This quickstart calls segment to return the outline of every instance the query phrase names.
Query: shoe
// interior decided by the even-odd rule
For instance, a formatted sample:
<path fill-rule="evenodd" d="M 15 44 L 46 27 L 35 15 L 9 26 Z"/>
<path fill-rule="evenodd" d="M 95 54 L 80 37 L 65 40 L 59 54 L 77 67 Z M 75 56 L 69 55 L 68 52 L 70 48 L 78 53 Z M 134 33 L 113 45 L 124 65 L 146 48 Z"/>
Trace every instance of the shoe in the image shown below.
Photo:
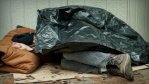
<path fill-rule="evenodd" d="M 133 70 L 132 69 L 131 64 L 131 60 L 129 54 L 122 54 L 118 55 L 110 55 L 110 59 L 109 63 L 112 65 L 116 65 L 119 69 L 121 74 L 122 73 L 126 79 L 130 80 L 134 80 Z"/>
<path fill-rule="evenodd" d="M 110 65 L 106 67 L 109 74 L 109 75 L 116 76 L 120 76 L 124 77 L 124 76 L 120 71 L 120 70 L 117 66 L 113 66 L 111 65 L 110 67 Z"/>

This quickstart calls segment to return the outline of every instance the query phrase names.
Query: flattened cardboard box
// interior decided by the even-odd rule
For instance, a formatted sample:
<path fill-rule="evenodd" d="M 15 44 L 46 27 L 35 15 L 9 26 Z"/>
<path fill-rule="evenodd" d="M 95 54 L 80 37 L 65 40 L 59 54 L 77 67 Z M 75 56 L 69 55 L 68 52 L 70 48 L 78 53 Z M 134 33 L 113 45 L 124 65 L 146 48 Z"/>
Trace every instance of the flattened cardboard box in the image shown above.
<path fill-rule="evenodd" d="M 37 82 L 49 81 L 54 80 L 52 81 L 56 80 L 67 79 L 79 77 L 99 77 L 103 75 L 101 74 L 87 74 L 73 71 L 67 70 L 62 69 L 60 65 L 61 64 L 59 64 L 47 63 L 49 64 L 45 64 L 41 66 L 32 73 L 28 74 L 14 73 L 12 73 L 14 77 L 14 82 L 17 83 L 22 83 Z M 133 69 L 133 71 L 136 71 L 137 70 L 149 68 L 149 64 L 145 64 L 147 65 L 138 66 L 134 66 Z"/>

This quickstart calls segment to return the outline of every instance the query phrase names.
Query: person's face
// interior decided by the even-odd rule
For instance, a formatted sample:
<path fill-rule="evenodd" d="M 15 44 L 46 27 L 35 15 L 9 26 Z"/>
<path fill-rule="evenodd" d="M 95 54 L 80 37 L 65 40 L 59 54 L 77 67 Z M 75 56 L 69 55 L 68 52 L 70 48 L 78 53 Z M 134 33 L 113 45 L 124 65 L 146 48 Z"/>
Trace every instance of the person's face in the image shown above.
<path fill-rule="evenodd" d="M 13 42 L 12 47 L 14 47 L 18 49 L 22 48 L 21 47 L 21 44 L 16 42 Z"/>
<path fill-rule="evenodd" d="M 14 42 L 12 46 L 13 47 L 17 48 L 18 49 L 28 50 L 27 49 L 28 46 L 24 44 L 20 43 Z"/>
<path fill-rule="evenodd" d="M 12 47 L 19 49 L 30 51 L 33 50 L 33 49 L 26 45 L 21 43 L 13 42 Z"/>

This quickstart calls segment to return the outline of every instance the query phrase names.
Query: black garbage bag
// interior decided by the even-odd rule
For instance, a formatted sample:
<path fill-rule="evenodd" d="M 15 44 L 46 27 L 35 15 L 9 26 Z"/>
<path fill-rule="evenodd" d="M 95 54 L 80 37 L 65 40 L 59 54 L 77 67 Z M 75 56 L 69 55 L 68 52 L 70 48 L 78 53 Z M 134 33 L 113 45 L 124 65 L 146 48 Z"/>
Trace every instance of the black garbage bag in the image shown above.
<path fill-rule="evenodd" d="M 134 63 L 149 63 L 149 43 L 145 42 L 143 38 L 135 31 L 129 26 L 126 23 L 119 19 L 109 12 L 103 9 L 93 7 L 85 6 L 67 6 L 63 7 L 53 8 L 48 8 L 40 10 L 38 10 L 37 27 L 36 26 L 35 39 L 35 51 L 44 54 L 49 52 L 54 53 L 72 52 L 79 51 L 89 50 L 92 51 L 99 51 L 107 53 L 119 54 L 124 53 L 129 53 Z"/>

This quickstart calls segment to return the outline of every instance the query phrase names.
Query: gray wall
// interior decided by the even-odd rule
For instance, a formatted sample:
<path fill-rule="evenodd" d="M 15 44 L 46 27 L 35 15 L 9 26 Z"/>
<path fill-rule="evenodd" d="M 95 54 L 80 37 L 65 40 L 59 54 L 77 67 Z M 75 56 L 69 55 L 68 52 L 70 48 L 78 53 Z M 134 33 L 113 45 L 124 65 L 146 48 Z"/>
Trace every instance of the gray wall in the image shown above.
<path fill-rule="evenodd" d="M 140 34 L 142 35 L 145 40 L 149 42 L 149 8 L 149 0 L 0 0 L 0 39 L 2 39 L 4 35 L 6 35 L 10 30 L 15 29 L 17 25 L 21 25 L 34 29 L 36 28 L 37 14 L 37 9 L 41 9 L 51 7 L 56 7 L 70 5 L 84 5 L 97 7 L 106 9 L 107 10 L 115 15 L 119 18 L 126 22 L 129 25 Z"/>

